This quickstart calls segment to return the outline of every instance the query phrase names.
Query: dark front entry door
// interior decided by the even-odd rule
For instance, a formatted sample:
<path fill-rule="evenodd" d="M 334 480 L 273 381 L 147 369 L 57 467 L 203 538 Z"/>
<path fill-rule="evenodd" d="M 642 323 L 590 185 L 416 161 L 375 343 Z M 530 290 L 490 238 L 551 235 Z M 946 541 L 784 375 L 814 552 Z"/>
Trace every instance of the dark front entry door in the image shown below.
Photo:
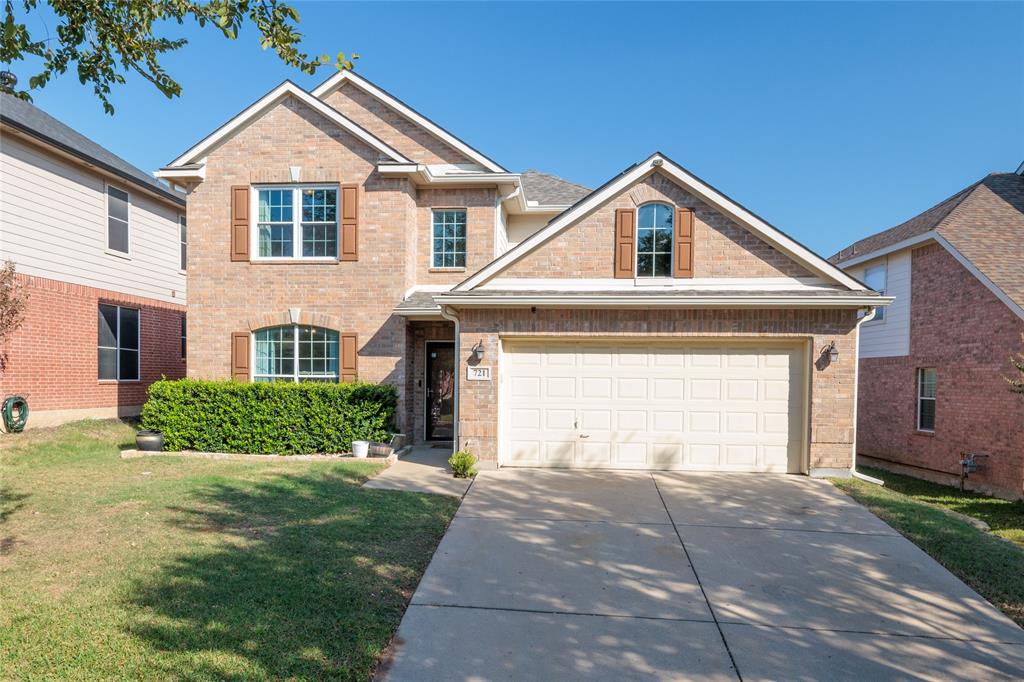
<path fill-rule="evenodd" d="M 426 344 L 426 440 L 449 440 L 453 439 L 455 377 L 454 370 L 454 343 L 435 343 Z"/>

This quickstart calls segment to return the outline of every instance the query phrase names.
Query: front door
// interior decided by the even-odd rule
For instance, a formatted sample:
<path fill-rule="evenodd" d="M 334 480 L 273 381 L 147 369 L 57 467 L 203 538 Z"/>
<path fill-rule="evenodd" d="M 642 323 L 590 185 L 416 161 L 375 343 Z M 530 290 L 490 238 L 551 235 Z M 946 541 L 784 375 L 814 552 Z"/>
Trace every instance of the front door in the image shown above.
<path fill-rule="evenodd" d="M 453 440 L 455 375 L 454 368 L 454 342 L 427 342 L 426 347 L 426 440 Z"/>

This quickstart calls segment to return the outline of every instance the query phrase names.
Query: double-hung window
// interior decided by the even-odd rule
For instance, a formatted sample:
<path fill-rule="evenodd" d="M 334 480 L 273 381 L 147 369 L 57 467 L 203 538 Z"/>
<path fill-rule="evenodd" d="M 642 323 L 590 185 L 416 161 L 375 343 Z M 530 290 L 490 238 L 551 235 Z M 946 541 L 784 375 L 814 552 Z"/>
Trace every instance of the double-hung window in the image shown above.
<path fill-rule="evenodd" d="M 179 215 L 179 221 L 180 257 L 180 268 L 182 271 L 186 270 L 187 264 L 187 221 L 185 215 Z"/>
<path fill-rule="evenodd" d="M 919 368 L 918 373 L 918 396 L 917 427 L 918 431 L 934 432 L 935 428 L 936 414 L 936 368 Z"/>
<path fill-rule="evenodd" d="M 130 251 L 129 222 L 129 209 L 130 199 L 128 193 L 115 187 L 107 186 L 107 249 L 128 255 Z"/>
<path fill-rule="evenodd" d="M 338 229 L 338 189 L 334 187 L 260 187 L 257 191 L 257 229 L 256 233 L 258 258 L 279 259 L 337 259 Z"/>
<path fill-rule="evenodd" d="M 339 377 L 339 332 L 316 327 L 296 326 L 282 326 L 259 330 L 254 333 L 255 359 L 254 382 L 284 381 L 289 382 L 337 382 Z"/>
<path fill-rule="evenodd" d="M 864 273 L 864 282 L 872 289 L 883 295 L 885 295 L 887 275 L 887 267 L 885 261 L 879 264 L 867 267 Z M 885 311 L 885 307 L 878 307 L 873 321 L 884 320 Z"/>
<path fill-rule="evenodd" d="M 637 218 L 636 277 L 670 277 L 672 273 L 672 253 L 674 234 L 674 210 L 672 206 L 659 203 L 641 205 L 638 211 Z"/>
<path fill-rule="evenodd" d="M 98 311 L 98 379 L 103 380 L 136 381 L 140 379 L 140 345 L 139 310 L 110 304 L 100 304 Z"/>
<path fill-rule="evenodd" d="M 180 324 L 181 328 L 181 336 L 180 340 L 181 344 L 181 359 L 184 360 L 187 358 L 187 319 L 185 315 L 182 315 Z"/>
<path fill-rule="evenodd" d="M 447 209 L 433 211 L 433 241 L 431 266 L 435 268 L 464 268 L 466 263 L 466 232 L 467 212 L 463 210 L 456 210 Z"/>

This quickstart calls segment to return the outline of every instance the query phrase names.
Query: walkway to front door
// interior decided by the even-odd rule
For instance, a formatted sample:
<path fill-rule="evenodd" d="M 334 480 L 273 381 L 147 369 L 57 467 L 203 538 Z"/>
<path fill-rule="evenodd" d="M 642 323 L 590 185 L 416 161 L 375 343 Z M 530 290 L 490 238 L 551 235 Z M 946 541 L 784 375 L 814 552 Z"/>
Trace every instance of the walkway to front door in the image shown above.
<path fill-rule="evenodd" d="M 397 634 L 393 654 L 382 673 L 390 680 L 658 679 L 1015 679 L 1024 668 L 1024 632 L 923 552 L 828 483 L 799 476 L 751 474 L 630 473 L 507 469 L 482 472 L 470 489 L 421 582 Z"/>

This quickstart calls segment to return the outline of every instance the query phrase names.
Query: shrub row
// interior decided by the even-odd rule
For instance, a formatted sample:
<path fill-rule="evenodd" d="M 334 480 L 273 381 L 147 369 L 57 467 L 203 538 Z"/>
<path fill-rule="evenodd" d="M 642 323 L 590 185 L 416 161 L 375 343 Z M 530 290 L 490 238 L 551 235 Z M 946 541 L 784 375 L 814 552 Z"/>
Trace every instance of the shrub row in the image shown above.
<path fill-rule="evenodd" d="M 184 379 L 159 381 L 152 384 L 142 414 L 142 427 L 163 432 L 165 440 L 164 448 L 171 451 L 186 450 L 264 454 L 302 454 L 350 452 L 353 440 L 388 441 L 398 401 L 395 386 L 363 383 L 336 384 L 320 383 L 247 383 Z"/>

